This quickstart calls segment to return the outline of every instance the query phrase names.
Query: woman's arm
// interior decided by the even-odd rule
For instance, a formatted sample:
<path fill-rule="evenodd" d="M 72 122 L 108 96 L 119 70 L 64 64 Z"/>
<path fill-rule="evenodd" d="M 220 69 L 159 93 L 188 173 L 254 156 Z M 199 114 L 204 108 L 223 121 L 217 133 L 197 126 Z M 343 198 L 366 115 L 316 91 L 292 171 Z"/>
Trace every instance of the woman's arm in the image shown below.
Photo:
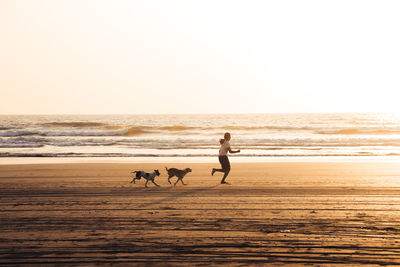
<path fill-rule="evenodd" d="M 240 150 L 236 150 L 236 151 L 231 149 L 230 147 L 228 151 L 231 153 L 240 153 Z"/>

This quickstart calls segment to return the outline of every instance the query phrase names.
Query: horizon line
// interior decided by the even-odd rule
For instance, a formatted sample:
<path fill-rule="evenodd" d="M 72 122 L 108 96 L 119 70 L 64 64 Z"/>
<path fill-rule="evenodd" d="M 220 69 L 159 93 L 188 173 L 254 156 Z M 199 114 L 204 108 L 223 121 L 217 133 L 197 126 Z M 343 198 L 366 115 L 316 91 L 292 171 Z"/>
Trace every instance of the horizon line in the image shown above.
<path fill-rule="evenodd" d="M 98 115 L 107 116 L 116 115 L 129 116 L 133 115 L 150 116 L 160 116 L 164 115 L 168 116 L 187 115 L 277 115 L 294 114 L 298 114 L 300 115 L 305 114 L 309 115 L 310 114 L 396 114 L 396 112 L 384 111 L 356 111 L 350 112 L 351 111 L 347 112 L 263 112 L 265 113 L 258 112 L 236 113 L 29 113 L 31 114 L 23 113 L 13 113 L 15 114 L 8 113 L 0 114 L 0 116 L 79 116 L 77 115 L 84 116 L 100 116 Z"/>

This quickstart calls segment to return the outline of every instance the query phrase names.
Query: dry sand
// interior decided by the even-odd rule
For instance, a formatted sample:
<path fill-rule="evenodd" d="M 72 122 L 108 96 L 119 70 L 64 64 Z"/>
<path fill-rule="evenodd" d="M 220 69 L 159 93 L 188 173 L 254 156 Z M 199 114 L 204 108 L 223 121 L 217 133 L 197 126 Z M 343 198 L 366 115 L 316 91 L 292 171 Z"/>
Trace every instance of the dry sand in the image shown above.
<path fill-rule="evenodd" d="M 321 265 L 400 264 L 400 163 L 329 163 L 319 162 L 293 163 L 234 163 L 228 180 L 232 185 L 219 185 L 221 174 L 210 177 L 211 164 L 166 164 L 170 167 L 190 167 L 194 170 L 185 177 L 186 186 L 178 184 L 175 188 L 168 184 L 164 164 L 62 164 L 0 165 L 0 265 L 22 264 L 77 265 L 159 265 L 163 266 L 190 265 L 221 265 L 310 264 Z M 158 188 L 149 182 L 149 188 L 144 188 L 144 180 L 130 185 L 129 171 L 140 169 L 149 171 L 158 167 L 162 175 L 155 180 L 163 187 Z"/>

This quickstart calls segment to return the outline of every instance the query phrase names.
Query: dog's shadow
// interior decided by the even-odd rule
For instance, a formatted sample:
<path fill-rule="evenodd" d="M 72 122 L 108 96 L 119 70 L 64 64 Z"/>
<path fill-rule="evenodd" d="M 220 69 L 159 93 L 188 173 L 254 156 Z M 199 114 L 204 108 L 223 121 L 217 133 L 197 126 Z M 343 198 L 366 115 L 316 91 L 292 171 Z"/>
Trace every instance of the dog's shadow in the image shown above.
<path fill-rule="evenodd" d="M 164 202 L 168 202 L 173 201 L 179 198 L 197 194 L 204 191 L 210 190 L 217 187 L 219 185 L 214 185 L 216 186 L 202 187 L 196 188 L 184 189 L 184 191 L 174 194 L 171 192 L 173 195 L 165 197 L 165 198 L 155 201 L 148 203 L 144 203 L 138 206 L 141 208 L 148 207 L 154 205 L 161 204 Z M 168 191 L 170 191 L 175 187 L 170 187 Z"/>

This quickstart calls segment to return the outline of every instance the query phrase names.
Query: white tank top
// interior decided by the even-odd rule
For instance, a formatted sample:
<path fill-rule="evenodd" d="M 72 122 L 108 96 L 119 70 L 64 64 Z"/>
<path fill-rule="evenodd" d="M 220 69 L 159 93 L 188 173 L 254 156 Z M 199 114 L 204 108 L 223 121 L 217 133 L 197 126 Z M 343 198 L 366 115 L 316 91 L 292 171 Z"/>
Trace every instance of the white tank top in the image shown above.
<path fill-rule="evenodd" d="M 225 140 L 225 141 L 221 146 L 219 151 L 219 155 L 222 156 L 228 155 L 227 154 L 230 148 L 230 142 Z"/>

